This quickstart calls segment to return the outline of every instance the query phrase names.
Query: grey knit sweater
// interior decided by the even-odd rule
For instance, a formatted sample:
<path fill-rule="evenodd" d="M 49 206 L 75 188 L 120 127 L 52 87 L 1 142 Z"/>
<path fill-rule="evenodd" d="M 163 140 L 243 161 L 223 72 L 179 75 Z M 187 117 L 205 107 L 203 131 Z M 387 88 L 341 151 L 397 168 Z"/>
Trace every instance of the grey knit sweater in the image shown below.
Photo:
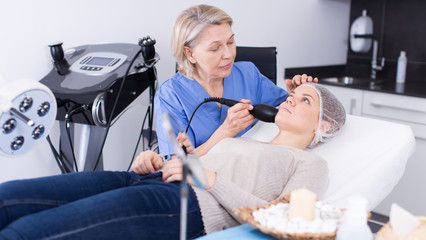
<path fill-rule="evenodd" d="M 199 202 L 205 229 L 207 233 L 225 229 L 240 224 L 232 212 L 233 207 L 254 206 L 265 204 L 277 198 L 287 192 L 304 187 L 316 193 L 320 200 L 328 187 L 328 169 L 326 161 L 312 153 L 291 147 L 267 144 L 246 138 L 229 138 L 223 140 L 216 145 L 204 156 L 200 159 L 203 167 L 217 173 L 216 182 L 208 191 L 193 187 Z"/>

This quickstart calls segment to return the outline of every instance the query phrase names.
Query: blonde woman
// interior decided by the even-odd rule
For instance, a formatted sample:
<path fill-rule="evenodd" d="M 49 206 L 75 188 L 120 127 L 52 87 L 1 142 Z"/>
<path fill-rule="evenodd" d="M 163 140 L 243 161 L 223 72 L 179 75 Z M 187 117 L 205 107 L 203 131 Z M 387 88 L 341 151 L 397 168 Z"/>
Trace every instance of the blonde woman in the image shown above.
<path fill-rule="evenodd" d="M 252 104 L 262 103 L 277 106 L 287 98 L 288 92 L 277 86 L 259 72 L 252 62 L 234 62 L 236 55 L 236 37 L 232 30 L 233 19 L 221 9 L 207 5 L 197 5 L 184 10 L 177 18 L 174 25 L 171 42 L 172 53 L 178 63 L 178 73 L 164 82 L 157 92 L 155 99 L 157 133 L 160 151 L 161 155 L 170 155 L 174 154 L 173 150 L 161 124 L 161 117 L 166 111 L 180 124 L 180 129 L 176 129 L 176 134 L 185 129 L 194 110 L 207 97 L 220 97 L 237 100 L 243 102 L 230 108 L 219 104 L 211 103 L 205 104 L 199 109 L 194 117 L 188 130 L 188 136 L 200 153 L 210 148 L 223 138 L 240 136 L 248 130 L 255 120 L 249 112 L 252 108 Z M 287 80 L 287 89 L 291 90 L 302 82 L 317 81 L 311 77 L 296 75 L 293 81 Z M 141 173 L 148 173 L 146 170 Z"/>

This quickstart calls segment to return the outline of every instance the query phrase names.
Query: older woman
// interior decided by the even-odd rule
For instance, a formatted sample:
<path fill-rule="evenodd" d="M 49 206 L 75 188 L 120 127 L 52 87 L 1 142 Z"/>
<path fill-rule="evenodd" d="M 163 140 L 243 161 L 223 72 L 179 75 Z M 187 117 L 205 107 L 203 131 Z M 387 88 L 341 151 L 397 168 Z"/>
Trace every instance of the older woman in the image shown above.
<path fill-rule="evenodd" d="M 161 156 L 174 154 L 173 150 L 161 124 L 161 117 L 165 111 L 170 114 L 180 126 L 176 133 L 185 129 L 194 110 L 207 97 L 220 97 L 237 100 L 241 100 L 242 103 L 229 108 L 220 104 L 211 103 L 205 104 L 199 109 L 194 117 L 188 130 L 188 138 L 193 142 L 199 153 L 204 153 L 222 139 L 229 137 L 241 136 L 249 129 L 255 120 L 249 112 L 252 108 L 252 104 L 262 103 L 277 106 L 288 97 L 288 93 L 275 85 L 258 71 L 256 67 L 250 62 L 234 62 L 236 54 L 236 46 L 235 35 L 231 28 L 233 21 L 231 17 L 220 9 L 207 5 L 197 5 L 184 10 L 177 18 L 174 25 L 171 43 L 173 55 L 178 63 L 178 73 L 163 83 L 157 92 L 155 98 L 157 134 Z M 156 166 L 151 166 L 149 158 L 147 162 L 141 161 L 140 155 L 133 166 L 134 171 L 143 174 L 157 170 Z M 287 89 L 291 91 L 296 86 L 305 82 L 319 81 L 305 75 L 295 75 L 292 81 L 286 80 Z"/>
<path fill-rule="evenodd" d="M 181 162 L 174 158 L 163 165 L 162 172 L 141 176 L 134 173 L 122 172 L 104 172 L 100 171 L 89 174 L 85 172 L 68 174 L 29 180 L 23 180 L 4 183 L 0 185 L 0 239 L 177 239 L 179 235 L 180 205 L 180 186 L 179 182 L 182 178 Z M 190 188 L 188 199 L 188 219 L 187 238 L 194 238 L 204 234 L 227 228 L 238 224 L 229 212 L 235 207 L 252 206 L 266 203 L 302 186 L 314 192 L 320 197 L 326 192 L 328 182 L 326 162 L 320 157 L 303 149 L 313 147 L 336 134 L 345 122 L 345 112 L 338 100 L 324 88 L 317 84 L 306 83 L 296 88 L 280 106 L 275 120 L 280 132 L 269 144 L 245 138 L 225 138 L 200 158 L 207 180 L 207 188 L 203 190 L 196 187 Z M 181 136 L 180 140 L 184 145 L 188 140 Z"/>

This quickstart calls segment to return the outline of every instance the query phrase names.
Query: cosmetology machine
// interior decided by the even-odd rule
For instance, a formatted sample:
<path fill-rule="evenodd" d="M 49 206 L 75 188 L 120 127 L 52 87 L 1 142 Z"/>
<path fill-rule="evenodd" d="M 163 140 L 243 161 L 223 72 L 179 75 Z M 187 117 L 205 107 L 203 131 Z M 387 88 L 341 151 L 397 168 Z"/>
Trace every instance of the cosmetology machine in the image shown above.
<path fill-rule="evenodd" d="M 62 172 L 78 171 L 78 166 L 83 170 L 103 169 L 102 152 L 109 129 L 113 123 L 119 119 L 133 101 L 146 90 L 149 89 L 149 104 L 145 117 L 141 116 L 141 136 L 144 129 L 145 121 L 148 120 L 148 147 L 154 140 L 152 129 L 153 119 L 153 100 L 155 92 L 156 70 L 155 65 L 159 59 L 154 47 L 156 41 L 148 37 L 139 40 L 139 44 L 110 43 L 78 46 L 64 51 L 61 43 L 49 45 L 54 67 L 40 82 L 49 87 L 55 95 L 57 106 L 57 113 L 56 118 L 59 122 L 60 128 L 60 136 L 59 149 L 55 149 L 49 137 L 48 140 L 54 155 Z M 79 141 L 79 158 L 77 161 L 74 146 L 74 131 L 76 127 L 74 123 L 78 123 L 81 127 Z"/>

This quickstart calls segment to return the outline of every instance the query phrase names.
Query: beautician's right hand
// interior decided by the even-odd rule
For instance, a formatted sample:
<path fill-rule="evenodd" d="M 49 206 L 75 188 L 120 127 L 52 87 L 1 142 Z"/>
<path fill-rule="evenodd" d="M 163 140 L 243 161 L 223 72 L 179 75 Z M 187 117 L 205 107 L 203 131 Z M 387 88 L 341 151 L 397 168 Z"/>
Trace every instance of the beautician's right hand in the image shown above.
<path fill-rule="evenodd" d="M 163 166 L 163 160 L 162 156 L 150 150 L 148 150 L 140 153 L 136 158 L 131 167 L 131 170 L 135 172 L 137 174 L 141 174 L 141 175 L 153 173 L 158 170 Z"/>
<path fill-rule="evenodd" d="M 200 157 L 204 155 L 212 149 L 217 143 L 225 138 L 231 138 L 246 128 L 255 121 L 255 118 L 251 115 L 249 111 L 253 109 L 253 107 L 250 100 L 241 99 L 241 101 L 228 109 L 227 116 L 224 122 L 219 127 L 210 137 L 208 140 L 199 146 L 197 146 L 195 150 L 196 154 Z"/>
<path fill-rule="evenodd" d="M 240 132 L 246 128 L 255 121 L 255 118 L 250 114 L 249 110 L 253 110 L 253 107 L 250 100 L 242 99 L 240 103 L 236 104 L 228 109 L 228 113 L 226 118 L 224 122 L 221 126 L 226 133 L 227 137 L 233 137 Z"/>
<path fill-rule="evenodd" d="M 193 147 L 185 132 L 179 132 L 177 138 L 176 138 L 179 143 L 181 147 L 185 147 L 187 153 L 189 154 L 193 154 L 195 153 L 195 149 L 193 149 Z"/>

